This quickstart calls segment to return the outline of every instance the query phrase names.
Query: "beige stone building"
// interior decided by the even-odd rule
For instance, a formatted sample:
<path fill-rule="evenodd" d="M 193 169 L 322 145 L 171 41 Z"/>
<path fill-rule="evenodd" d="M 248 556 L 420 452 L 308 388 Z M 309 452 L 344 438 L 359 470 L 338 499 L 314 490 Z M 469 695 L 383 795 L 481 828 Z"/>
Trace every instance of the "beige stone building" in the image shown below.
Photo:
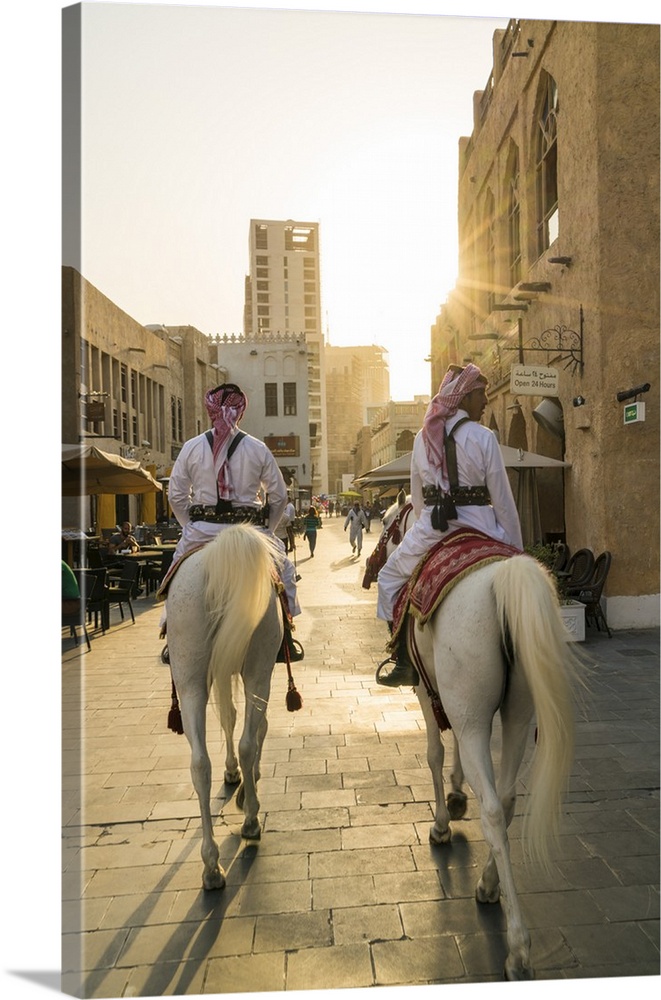
<path fill-rule="evenodd" d="M 582 546 L 613 553 L 605 594 L 608 622 L 614 629 L 659 624 L 659 26 L 523 20 L 514 20 L 493 39 L 493 71 L 483 90 L 474 96 L 474 133 L 459 142 L 459 278 L 432 331 L 433 384 L 437 385 L 448 363 L 472 359 L 488 372 L 492 386 L 486 420 L 499 433 L 500 442 L 565 461 L 566 467 L 538 473 L 542 537 L 565 538 L 572 552 Z M 644 404 L 644 419 L 625 422 L 625 407 L 636 401 Z M 625 401 L 617 396 L 643 386 L 649 387 Z"/>
<path fill-rule="evenodd" d="M 339 493 L 342 489 L 343 476 L 354 475 L 358 433 L 368 424 L 368 414 L 371 408 L 384 406 L 390 398 L 389 365 L 385 348 L 371 345 L 366 346 L 346 347 L 325 345 L 326 398 L 327 402 L 329 493 Z"/>
<path fill-rule="evenodd" d="M 191 327 L 142 326 L 70 267 L 62 268 L 62 440 L 64 444 L 93 443 L 104 451 L 138 459 L 157 478 L 167 477 L 185 439 L 209 427 L 203 400 L 205 390 L 222 381 L 215 363 L 216 351 L 208 337 Z M 63 499 L 62 516 L 63 526 L 89 528 L 95 519 L 99 527 L 112 527 L 126 518 L 133 523 L 152 522 L 163 512 L 164 496 L 151 494 L 143 496 L 105 496 L 98 499 Z"/>

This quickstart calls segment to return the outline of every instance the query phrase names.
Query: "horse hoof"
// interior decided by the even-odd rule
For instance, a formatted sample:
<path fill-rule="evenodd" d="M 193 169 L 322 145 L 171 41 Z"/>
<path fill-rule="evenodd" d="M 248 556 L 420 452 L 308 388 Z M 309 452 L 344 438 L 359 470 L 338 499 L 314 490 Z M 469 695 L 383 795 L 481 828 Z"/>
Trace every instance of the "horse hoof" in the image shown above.
<path fill-rule="evenodd" d="M 451 842 L 452 833 L 449 827 L 444 830 L 438 830 L 435 826 L 431 826 L 429 834 L 429 839 L 431 843 L 438 844 L 446 844 Z"/>
<path fill-rule="evenodd" d="M 232 771 L 226 770 L 224 773 L 224 782 L 229 785 L 236 785 L 240 783 L 241 779 L 241 774 L 239 769 L 236 769 Z"/>
<path fill-rule="evenodd" d="M 226 880 L 224 871 L 219 865 L 214 870 L 204 873 L 203 878 L 203 886 L 205 890 L 216 890 L 223 889 L 226 884 Z"/>
<path fill-rule="evenodd" d="M 480 881 L 477 886 L 475 895 L 478 903 L 487 904 L 493 904 L 498 902 L 500 898 L 500 884 L 498 884 L 490 890 Z"/>
<path fill-rule="evenodd" d="M 505 965 L 504 973 L 506 981 L 533 981 L 535 977 L 533 967 L 527 962 L 519 960 L 507 958 Z"/>
<path fill-rule="evenodd" d="M 258 819 L 253 820 L 255 821 L 245 821 L 241 829 L 241 836 L 247 840 L 261 840 L 261 825 Z"/>
<path fill-rule="evenodd" d="M 467 809 L 467 795 L 462 792 L 450 792 L 447 797 L 446 803 L 451 820 L 457 820 L 461 819 L 465 816 Z"/>

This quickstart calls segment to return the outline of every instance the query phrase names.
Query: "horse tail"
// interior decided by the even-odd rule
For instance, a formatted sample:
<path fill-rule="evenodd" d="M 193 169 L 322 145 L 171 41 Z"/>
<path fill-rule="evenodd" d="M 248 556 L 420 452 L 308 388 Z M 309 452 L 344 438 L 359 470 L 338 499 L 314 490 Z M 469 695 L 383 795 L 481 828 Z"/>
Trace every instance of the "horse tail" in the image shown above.
<path fill-rule="evenodd" d="M 544 866 L 548 866 L 552 845 L 557 841 L 563 799 L 566 793 L 574 754 L 574 718 L 576 698 L 584 684 L 585 664 L 570 642 L 560 614 L 556 586 L 550 573 L 532 557 L 521 555 L 501 561 L 494 576 L 494 588 L 502 634 L 511 641 L 515 667 L 522 667 L 532 697 L 537 723 L 536 747 L 532 765 L 530 788 L 523 831 L 530 855 Z"/>
<path fill-rule="evenodd" d="M 274 591 L 274 570 L 283 557 L 275 544 L 268 536 L 248 524 L 238 523 L 222 529 L 204 549 L 205 595 L 209 612 L 212 646 L 208 669 L 208 686 L 213 692 L 216 705 L 224 728 L 231 724 L 232 697 L 231 686 L 232 678 L 241 672 L 252 635 L 266 613 Z"/>

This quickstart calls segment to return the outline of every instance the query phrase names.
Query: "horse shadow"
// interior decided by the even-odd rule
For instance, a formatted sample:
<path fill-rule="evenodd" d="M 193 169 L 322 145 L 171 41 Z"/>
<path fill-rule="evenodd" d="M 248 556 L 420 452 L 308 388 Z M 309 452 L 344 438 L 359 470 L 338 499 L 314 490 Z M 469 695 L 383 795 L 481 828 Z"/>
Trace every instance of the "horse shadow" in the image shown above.
<path fill-rule="evenodd" d="M 213 951 L 222 931 L 225 919 L 247 879 L 258 852 L 258 842 L 243 839 L 238 831 L 240 823 L 237 815 L 237 832 L 231 831 L 219 839 L 220 859 L 228 881 L 222 890 L 207 890 L 201 885 L 186 909 L 168 924 L 162 925 L 163 941 L 157 953 L 149 961 L 149 972 L 139 995 L 160 996 L 166 993 L 185 994 L 193 987 L 195 977 Z M 183 863 L 199 859 L 201 828 L 190 831 L 192 838 L 141 902 L 126 918 L 122 927 L 118 927 L 96 964 L 95 971 L 81 974 L 81 996 L 99 995 L 99 971 L 104 970 L 110 975 L 121 952 L 133 947 L 140 948 L 140 934 L 151 932 L 150 919 L 165 891 L 173 894 L 173 909 L 182 890 L 175 892 L 172 885 Z M 236 793 L 238 786 L 224 784 L 215 799 L 216 815 L 230 802 Z"/>

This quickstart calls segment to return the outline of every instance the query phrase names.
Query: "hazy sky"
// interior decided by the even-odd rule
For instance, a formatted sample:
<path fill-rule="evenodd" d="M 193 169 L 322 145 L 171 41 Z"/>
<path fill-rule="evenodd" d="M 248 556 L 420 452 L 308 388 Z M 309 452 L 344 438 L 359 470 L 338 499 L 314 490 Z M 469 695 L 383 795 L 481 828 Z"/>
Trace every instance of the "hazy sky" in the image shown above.
<path fill-rule="evenodd" d="M 456 207 L 458 139 L 471 133 L 473 92 L 485 86 L 492 67 L 492 33 L 508 19 L 410 15 L 83 3 L 83 210 L 82 275 L 140 323 L 191 324 L 207 334 L 241 332 L 250 218 L 289 219 L 320 222 L 323 331 L 332 345 L 380 344 L 390 351 L 392 397 L 402 399 L 430 391 L 430 327 L 456 276 Z"/>

